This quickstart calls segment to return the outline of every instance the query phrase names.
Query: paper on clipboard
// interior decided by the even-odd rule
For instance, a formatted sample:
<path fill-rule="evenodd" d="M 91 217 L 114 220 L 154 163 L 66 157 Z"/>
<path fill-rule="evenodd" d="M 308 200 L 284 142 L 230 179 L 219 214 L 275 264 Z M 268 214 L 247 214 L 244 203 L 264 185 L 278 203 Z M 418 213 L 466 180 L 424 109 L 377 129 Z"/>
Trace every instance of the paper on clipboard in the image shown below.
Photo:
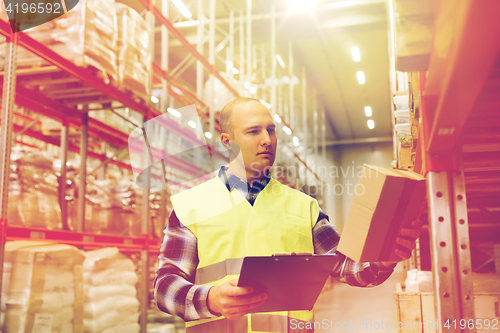
<path fill-rule="evenodd" d="M 254 293 L 267 293 L 268 297 L 265 303 L 253 309 L 252 312 L 290 311 L 303 310 L 312 310 L 313 307 L 329 275 L 340 258 L 337 254 L 330 254 L 328 255 L 298 255 L 282 256 L 260 257 L 245 257 L 242 266 L 238 283 L 238 286 L 252 286 L 254 289 Z"/>

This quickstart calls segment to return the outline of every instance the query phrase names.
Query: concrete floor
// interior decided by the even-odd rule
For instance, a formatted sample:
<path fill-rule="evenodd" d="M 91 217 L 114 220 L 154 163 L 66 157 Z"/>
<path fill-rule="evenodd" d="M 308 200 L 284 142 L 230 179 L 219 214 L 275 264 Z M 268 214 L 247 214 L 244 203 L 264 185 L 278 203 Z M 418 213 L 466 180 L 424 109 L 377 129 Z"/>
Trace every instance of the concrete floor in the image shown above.
<path fill-rule="evenodd" d="M 333 288 L 330 290 L 322 293 L 315 305 L 315 321 L 317 325 L 315 333 L 320 333 L 338 331 L 342 331 L 352 333 L 362 333 L 397 332 L 397 321 L 396 303 L 394 297 L 395 286 L 400 280 L 400 269 L 397 267 L 395 271 L 389 279 L 379 286 L 371 288 L 357 288 L 341 283 L 334 283 Z"/>

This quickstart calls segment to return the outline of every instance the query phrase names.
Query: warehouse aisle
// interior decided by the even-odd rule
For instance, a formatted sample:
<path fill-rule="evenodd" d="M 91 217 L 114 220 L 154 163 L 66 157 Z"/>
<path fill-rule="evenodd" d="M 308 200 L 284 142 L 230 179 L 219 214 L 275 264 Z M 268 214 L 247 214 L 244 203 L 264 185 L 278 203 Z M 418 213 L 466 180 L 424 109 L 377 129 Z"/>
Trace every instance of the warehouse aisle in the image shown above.
<path fill-rule="evenodd" d="M 355 288 L 342 283 L 335 283 L 333 289 L 322 294 L 315 305 L 315 322 L 321 323 L 321 328 L 314 331 L 320 333 L 339 331 L 354 333 L 397 332 L 397 322 L 396 305 L 394 297 L 395 284 L 399 282 L 400 272 L 398 265 L 394 274 L 382 285 L 372 288 Z"/>

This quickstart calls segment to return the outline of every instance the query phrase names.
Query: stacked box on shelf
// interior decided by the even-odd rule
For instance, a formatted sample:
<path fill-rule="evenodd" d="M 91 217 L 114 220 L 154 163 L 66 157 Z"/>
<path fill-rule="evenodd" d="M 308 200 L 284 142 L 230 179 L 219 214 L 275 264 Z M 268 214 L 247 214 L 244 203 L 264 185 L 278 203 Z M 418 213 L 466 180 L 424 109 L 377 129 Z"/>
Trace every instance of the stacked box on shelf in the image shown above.
<path fill-rule="evenodd" d="M 84 331 L 90 333 L 104 332 L 109 333 L 137 333 L 141 329 L 138 323 L 139 315 L 139 303 L 137 299 L 136 284 L 138 280 L 134 263 L 129 259 L 119 252 L 117 248 L 103 248 L 98 250 L 85 252 L 85 260 L 83 264 L 84 288 Z"/>
<path fill-rule="evenodd" d="M 80 66 L 92 66 L 105 74 L 103 79 L 108 80 L 108 75 L 115 80 L 117 79 L 117 64 L 115 51 L 117 34 L 116 12 L 112 0 L 80 0 L 76 6 L 66 14 L 49 22 L 35 27 L 26 31 L 31 37 L 52 49 L 56 53 Z M 20 47 L 18 51 L 17 66 L 24 67 L 40 66 L 46 64 L 43 59 Z M 5 46 L 0 45 L 0 52 L 5 53 Z"/>
<path fill-rule="evenodd" d="M 3 327 L 3 332 L 52 332 L 56 333 L 83 332 L 83 282 L 82 265 L 84 257 L 78 249 L 72 246 L 66 245 L 27 241 L 15 241 L 5 243 L 5 253 L 2 298 L 2 308 L 5 312 Z"/>
<path fill-rule="evenodd" d="M 138 126 L 142 125 L 142 117 L 139 113 L 124 107 L 118 102 L 112 102 L 110 109 L 102 109 L 102 105 L 94 103 L 89 104 L 89 109 L 98 109 L 100 110 L 89 111 L 89 117 L 97 120 L 124 133 L 129 134 Z M 113 111 L 110 110 L 113 108 Z"/>
<path fill-rule="evenodd" d="M 432 0 L 426 0 L 417 2 L 409 0 L 393 0 L 394 16 L 395 54 L 396 70 L 405 72 L 418 71 L 426 71 L 428 67 L 430 55 L 432 48 L 432 42 L 436 2 Z"/>
<path fill-rule="evenodd" d="M 85 222 L 83 231 L 100 233 L 105 225 L 107 224 L 109 212 L 107 208 L 110 208 L 109 197 L 105 191 L 103 191 L 101 187 L 97 185 L 95 179 L 92 177 L 87 177 L 85 200 Z M 71 181 L 68 185 L 66 193 L 68 194 L 66 197 L 68 208 L 68 224 L 71 229 L 76 230 L 78 215 L 78 192 L 77 192 L 79 180 L 77 178 L 75 182 Z"/>
<path fill-rule="evenodd" d="M 405 92 L 397 92 L 394 98 L 394 103 L 395 109 L 394 113 L 395 123 L 394 130 L 395 128 L 395 148 L 397 155 L 398 168 L 408 169 L 412 169 L 414 163 L 411 148 L 411 127 L 409 123 L 410 113 L 409 107 L 410 99 L 408 92 L 404 91 Z"/>
<path fill-rule="evenodd" d="M 419 73 L 415 72 L 411 72 L 409 80 L 409 93 L 410 103 L 409 107 L 410 111 L 409 118 L 409 122 L 411 127 L 412 145 L 412 153 L 416 152 L 419 134 L 420 122 L 419 124 L 420 110 L 420 90 Z"/>
<path fill-rule="evenodd" d="M 136 193 L 131 189 L 132 183 L 129 179 L 124 179 L 119 181 L 114 184 L 109 180 L 100 181 L 89 175 L 86 180 L 85 209 L 85 221 L 82 231 L 100 233 L 130 235 L 140 235 L 140 218 L 140 214 L 135 214 L 133 209 Z M 75 176 L 75 181 L 68 186 L 66 198 L 68 202 L 68 224 L 71 229 L 75 230 L 77 225 L 78 209 L 78 190 L 79 178 Z"/>
<path fill-rule="evenodd" d="M 138 236 L 142 234 L 143 198 L 143 189 L 135 186 L 131 189 L 131 195 L 126 198 L 123 198 L 123 205 L 122 219 L 127 222 L 129 226 L 128 229 L 129 234 Z M 152 189 L 149 196 L 149 210 L 151 219 L 152 227 L 148 226 L 148 229 L 153 232 L 149 233 L 158 237 L 162 237 L 162 233 L 164 226 L 164 222 L 159 221 L 160 196 L 158 191 Z M 170 199 L 167 188 L 167 208 L 166 206 L 167 217 L 170 210 L 169 205 Z"/>
<path fill-rule="evenodd" d="M 142 204 L 142 191 L 134 186 L 133 180 L 128 180 L 123 180 L 114 185 L 110 185 L 110 189 L 112 193 L 113 200 L 112 201 L 111 214 L 107 230 L 111 233 L 118 233 L 126 235 L 130 235 L 141 236 L 141 230 L 142 210 L 136 206 Z"/>
<path fill-rule="evenodd" d="M 62 227 L 60 209 L 58 198 L 58 178 L 53 167 L 53 159 L 49 154 L 35 149 L 20 147 L 13 147 L 11 157 L 11 171 L 9 189 L 9 205 L 8 203 L 9 224 L 31 227 L 39 227 L 53 229 L 59 229 Z"/>
<path fill-rule="evenodd" d="M 85 207 L 85 219 L 83 231 L 88 232 L 100 232 L 103 221 L 102 217 L 106 215 L 106 211 L 100 207 L 107 207 L 110 200 L 108 194 L 97 185 L 93 176 L 88 176 L 86 180 Z M 71 160 L 67 162 L 66 168 L 66 180 L 65 199 L 67 207 L 67 216 L 68 228 L 71 230 L 77 230 L 78 212 L 79 183 L 80 161 L 76 160 Z M 60 172 L 60 160 L 56 164 L 56 171 Z M 86 169 L 89 169 L 88 164 Z"/>
<path fill-rule="evenodd" d="M 151 55 L 150 34 L 145 19 L 138 13 L 130 7 L 121 3 L 114 3 L 114 7 L 117 15 L 117 30 L 118 34 L 116 51 L 118 63 L 119 86 L 123 89 L 129 90 L 148 101 L 150 94 Z"/>
<path fill-rule="evenodd" d="M 111 234 L 132 235 L 138 236 L 142 233 L 140 231 L 141 212 L 136 209 L 136 203 L 141 200 L 137 198 L 138 194 L 134 184 L 134 180 L 128 176 L 126 172 L 113 165 L 108 165 L 106 174 L 108 179 L 104 180 L 97 180 L 94 175 L 88 175 L 86 179 L 85 208 L 85 218 L 83 231 L 88 232 Z M 67 181 L 65 198 L 68 206 L 68 225 L 71 230 L 76 230 L 78 217 L 78 192 L 80 180 L 78 175 L 79 171 L 79 161 L 72 160 L 67 163 Z M 88 160 L 87 170 L 94 170 L 102 161 Z"/>
<path fill-rule="evenodd" d="M 151 218 L 152 228 L 150 234 L 155 237 L 159 238 L 163 238 L 163 231 L 166 225 L 166 221 L 169 215 L 173 208 L 171 203 L 170 196 L 170 190 L 167 185 L 166 191 L 165 216 L 165 220 L 160 219 L 161 192 L 159 192 L 164 190 L 151 190 L 149 200 L 149 209 Z M 137 223 L 131 231 L 136 235 L 140 235 L 141 225 L 137 222 L 141 220 L 142 211 L 143 207 L 142 202 L 142 189 L 137 188 L 135 192 L 135 198 L 133 206 L 132 204 L 133 210 L 129 214 L 133 213 Z"/>
<path fill-rule="evenodd" d="M 100 233 L 139 236 L 142 234 L 142 198 L 143 190 L 135 185 L 131 179 L 123 179 L 112 183 L 110 180 L 100 181 L 87 177 L 87 187 L 84 231 Z M 149 207 L 153 225 L 153 230 L 156 237 L 162 237 L 162 232 L 166 222 L 159 219 L 159 210 L 161 201 L 159 191 L 151 191 L 149 201 Z M 77 218 L 77 202 L 69 195 L 70 199 L 68 213 L 69 226 L 75 230 Z M 166 190 L 166 211 L 167 217 L 171 210 L 170 195 L 169 187 Z"/>

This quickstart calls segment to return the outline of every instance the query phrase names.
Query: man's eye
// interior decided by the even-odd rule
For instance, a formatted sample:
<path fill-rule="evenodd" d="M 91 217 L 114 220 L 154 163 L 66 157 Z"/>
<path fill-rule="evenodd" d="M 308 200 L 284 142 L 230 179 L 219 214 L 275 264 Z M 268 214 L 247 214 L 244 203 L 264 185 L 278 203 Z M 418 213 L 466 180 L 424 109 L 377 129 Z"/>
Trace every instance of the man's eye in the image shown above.
<path fill-rule="evenodd" d="M 273 128 L 269 129 L 268 128 L 268 132 L 273 133 L 275 132 L 275 129 Z"/>

